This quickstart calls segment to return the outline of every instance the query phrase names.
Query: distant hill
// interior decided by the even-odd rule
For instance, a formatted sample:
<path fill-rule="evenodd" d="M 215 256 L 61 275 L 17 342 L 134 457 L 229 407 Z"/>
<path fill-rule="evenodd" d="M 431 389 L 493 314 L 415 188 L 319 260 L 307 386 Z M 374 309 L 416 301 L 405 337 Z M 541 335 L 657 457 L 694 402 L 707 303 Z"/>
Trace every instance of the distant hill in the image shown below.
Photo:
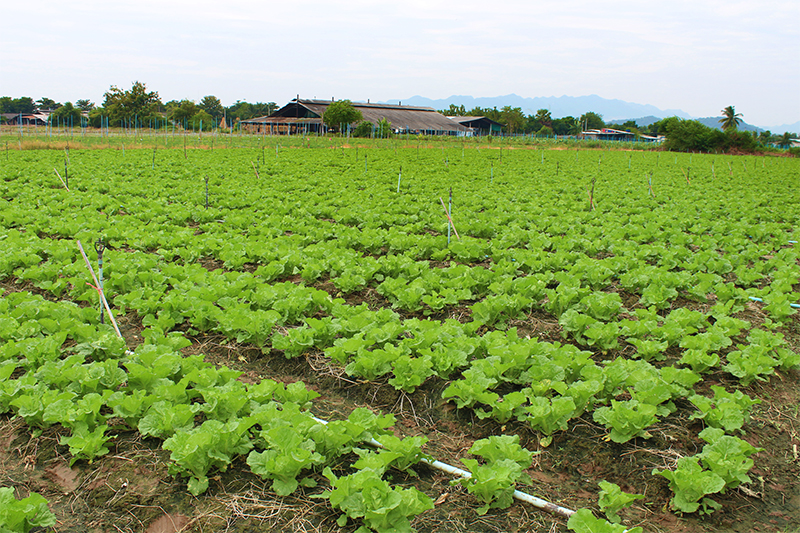
<path fill-rule="evenodd" d="M 710 117 L 696 118 L 697 121 L 711 128 L 721 129 L 721 124 L 719 121 L 724 117 L 718 116 L 720 117 Z M 741 131 L 755 131 L 759 133 L 766 130 L 761 128 L 751 125 L 745 122 L 741 122 L 738 126 L 737 129 Z"/>
<path fill-rule="evenodd" d="M 567 116 L 579 117 L 585 113 L 591 111 L 600 114 L 607 121 L 634 116 L 646 116 L 650 115 L 662 118 L 672 116 L 678 116 L 682 118 L 692 118 L 689 114 L 681 110 L 663 110 L 651 105 L 632 103 L 616 99 L 607 99 L 594 95 L 575 97 L 568 96 L 527 98 L 514 94 L 510 94 L 505 96 L 476 98 L 471 96 L 455 95 L 442 99 L 436 100 L 418 96 L 400 100 L 405 104 L 432 107 L 439 110 L 448 108 L 450 104 L 463 105 L 468 110 L 475 107 L 488 108 L 509 106 L 522 108 L 524 114 L 535 114 L 538 109 L 548 109 L 554 118 L 559 118 Z M 399 100 L 391 100 L 383 103 L 397 103 Z"/>
<path fill-rule="evenodd" d="M 776 134 L 782 134 L 786 132 L 794 133 L 796 137 L 800 132 L 800 121 L 790 124 L 785 124 L 777 126 L 767 128 L 771 133 Z"/>
<path fill-rule="evenodd" d="M 632 120 L 640 127 L 645 127 L 662 119 L 654 116 L 648 116 L 642 118 L 634 119 L 621 119 L 608 121 L 609 124 L 622 124 L 630 120 Z M 705 125 L 705 126 L 717 129 L 721 129 L 719 120 L 723 117 L 705 117 L 703 118 L 697 118 L 693 119 Z M 737 129 L 741 131 L 755 131 L 759 133 L 765 130 L 756 126 L 743 122 L 739 124 Z M 800 123 L 794 125 L 795 127 L 800 126 Z M 790 130 L 780 130 L 783 131 L 792 131 Z M 772 131 L 772 133 L 776 133 L 776 131 Z"/>
<path fill-rule="evenodd" d="M 661 120 L 663 117 L 661 118 L 651 115 L 639 118 L 631 119 L 619 119 L 608 121 L 606 120 L 607 124 L 613 124 L 620 125 L 631 120 L 635 122 L 639 128 L 643 128 Z"/>

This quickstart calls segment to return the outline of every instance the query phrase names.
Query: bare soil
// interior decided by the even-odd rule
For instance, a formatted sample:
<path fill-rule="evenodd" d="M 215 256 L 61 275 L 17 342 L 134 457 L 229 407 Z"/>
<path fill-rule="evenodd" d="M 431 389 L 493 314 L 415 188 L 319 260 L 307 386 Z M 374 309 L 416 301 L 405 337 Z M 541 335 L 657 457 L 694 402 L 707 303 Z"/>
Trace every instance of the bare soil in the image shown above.
<path fill-rule="evenodd" d="M 266 378 L 289 383 L 301 380 L 322 395 L 315 400 L 314 415 L 327 419 L 345 418 L 357 406 L 395 414 L 397 421 L 395 431 L 399 436 L 423 435 L 429 439 L 426 449 L 434 458 L 458 467 L 475 440 L 506 432 L 520 434 L 522 445 L 539 453 L 528 472 L 534 483 L 519 489 L 570 509 L 591 508 L 601 517 L 597 503 L 600 480 L 616 483 L 625 491 L 646 496 L 620 513 L 627 527 L 642 525 L 646 531 L 699 533 L 708 531 L 797 533 L 800 529 L 800 373 L 778 373 L 767 382 L 756 382 L 743 391 L 763 402 L 755 406 L 742 438 L 765 450 L 753 456 L 752 483 L 713 497 L 723 508 L 708 517 L 675 514 L 668 509 L 672 494 L 665 479 L 651 474 L 653 469 L 674 466 L 678 458 L 698 453 L 704 444 L 696 437 L 702 421 L 688 419 L 689 403 L 651 429 L 652 437 L 618 444 L 604 440 L 607 432 L 587 415 L 572 421 L 568 431 L 556 433 L 550 446 L 540 447 L 538 434 L 516 421 L 505 425 L 479 418 L 442 400 L 441 395 L 448 382 L 432 378 L 411 395 L 396 390 L 384 380 L 368 382 L 349 377 L 340 366 L 313 350 L 298 358 L 286 359 L 281 352 L 231 342 L 220 334 L 192 337 L 193 344 L 184 350 L 185 355 L 203 354 L 207 361 L 242 371 L 241 381 L 254 382 Z M 109 454 L 90 463 L 78 461 L 70 468 L 68 448 L 58 444 L 63 428 L 33 431 L 19 419 L 0 416 L 0 485 L 16 487 L 19 498 L 36 491 L 46 497 L 58 519 L 55 532 L 121 532 L 170 533 L 179 531 L 218 532 L 296 531 L 353 532 L 359 526 L 351 521 L 343 529 L 335 524 L 339 515 L 319 496 L 328 482 L 317 473 L 318 488 L 300 488 L 289 497 L 278 497 L 263 480 L 251 473 L 242 456 L 225 472 L 212 475 L 209 490 L 198 498 L 187 493 L 185 481 L 168 473 L 169 454 L 157 439 L 143 438 L 135 431 L 118 430 Z M 436 501 L 435 508 L 418 516 L 412 525 L 420 532 L 470 532 L 567 531 L 565 520 L 521 503 L 479 517 L 478 502 L 443 473 L 418 464 L 415 477 L 397 470 L 389 480 L 397 485 L 417 487 Z M 556 318 L 536 308 L 523 320 L 510 321 L 521 335 L 565 343 Z M 141 343 L 141 321 L 134 312 L 116 318 L 130 349 Z M 376 309 L 389 303 L 371 288 L 344 296 L 351 305 L 365 302 Z M 717 383 L 733 389 L 733 377 L 721 372 L 706 376 L 701 391 Z M 800 319 L 781 329 L 796 351 L 800 349 Z M 754 303 L 738 316 L 756 323 L 764 322 L 762 310 Z M 6 280 L 0 290 L 29 290 L 53 298 L 26 283 L 20 284 Z M 448 310 L 441 318 L 469 319 L 465 308 Z M 336 291 L 331 283 L 321 280 L 316 288 Z M 704 306 L 686 300 L 684 306 Z"/>

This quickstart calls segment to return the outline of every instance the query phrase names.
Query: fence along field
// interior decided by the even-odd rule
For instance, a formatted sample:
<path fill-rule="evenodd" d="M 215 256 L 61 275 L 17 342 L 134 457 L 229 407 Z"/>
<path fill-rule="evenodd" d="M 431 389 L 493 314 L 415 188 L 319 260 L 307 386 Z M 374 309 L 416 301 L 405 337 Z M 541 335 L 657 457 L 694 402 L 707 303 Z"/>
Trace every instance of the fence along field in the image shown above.
<path fill-rule="evenodd" d="M 798 525 L 797 461 L 798 343 L 798 165 L 795 159 L 511 146 L 491 147 L 471 142 L 358 141 L 244 138 L 199 149 L 134 149 L 7 151 L 1 171 L 2 212 L 0 401 L 13 450 L 3 457 L 5 485 L 42 488 L 61 522 L 68 523 L 67 502 L 51 481 L 75 477 L 81 485 L 69 491 L 91 520 L 134 530 L 170 513 L 197 528 L 244 528 L 263 523 L 285 528 L 456 531 L 552 528 L 577 531 L 736 529 L 787 530 Z M 82 241 L 93 263 L 92 242 L 104 241 L 103 287 L 125 339 L 99 321 L 98 294 L 75 241 Z M 120 480 L 146 462 L 158 480 L 184 495 L 166 500 L 138 486 L 149 506 L 131 509 Z M 568 521 L 511 502 L 515 487 L 580 513 Z M 37 481 L 8 465 L 32 445 L 45 450 L 31 459 L 50 481 Z M 436 459 L 470 469 L 474 476 L 455 485 L 423 462 Z M 121 484 L 110 493 L 90 482 L 103 472 Z M 374 438 L 387 448 L 379 452 L 365 443 Z"/>

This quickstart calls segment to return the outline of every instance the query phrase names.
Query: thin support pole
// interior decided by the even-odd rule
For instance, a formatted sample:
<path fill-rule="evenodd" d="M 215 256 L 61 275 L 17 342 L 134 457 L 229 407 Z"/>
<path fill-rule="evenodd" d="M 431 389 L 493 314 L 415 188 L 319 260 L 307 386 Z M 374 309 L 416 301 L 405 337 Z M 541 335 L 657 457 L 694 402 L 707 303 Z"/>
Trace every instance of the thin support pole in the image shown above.
<path fill-rule="evenodd" d="M 398 195 L 400 192 L 400 188 L 402 173 L 402 167 L 400 167 L 400 169 L 398 177 L 397 191 Z"/>
<path fill-rule="evenodd" d="M 57 170 L 57 169 L 54 168 L 54 171 L 57 175 L 67 191 L 69 191 L 69 189 L 66 183 L 61 177 Z"/>
<path fill-rule="evenodd" d="M 448 218 L 452 219 L 452 187 L 450 187 L 449 192 L 449 202 L 447 211 L 448 213 Z M 451 240 L 451 227 L 452 226 L 448 225 L 448 238 L 447 242 L 449 247 Z"/>
<path fill-rule="evenodd" d="M 117 335 L 122 338 L 120 331 L 111 311 L 103 291 L 99 286 L 99 282 L 80 241 L 78 239 L 77 244 L 86 264 L 95 283 L 94 288 L 98 291 L 103 304 L 113 325 Z"/>
<path fill-rule="evenodd" d="M 449 222 L 458 240 L 460 240 L 460 237 L 455 227 L 449 212 L 443 201 L 441 197 L 440 196 L 440 201 L 444 209 Z"/>
<path fill-rule="evenodd" d="M 103 254 L 105 247 L 101 237 L 95 242 L 95 249 L 98 255 L 98 282 L 99 292 L 102 293 L 103 289 Z M 100 323 L 103 324 L 105 323 L 102 303 L 101 301 L 100 318 Z"/>

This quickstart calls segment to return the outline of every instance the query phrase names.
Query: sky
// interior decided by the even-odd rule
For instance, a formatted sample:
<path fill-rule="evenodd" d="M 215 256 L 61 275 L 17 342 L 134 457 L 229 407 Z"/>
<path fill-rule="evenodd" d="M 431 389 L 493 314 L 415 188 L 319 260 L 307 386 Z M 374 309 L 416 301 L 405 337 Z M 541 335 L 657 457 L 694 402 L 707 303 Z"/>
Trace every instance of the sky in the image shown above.
<path fill-rule="evenodd" d="M 4 23 L 0 38 L 0 96 L 48 98 L 61 102 L 89 99 L 99 104 L 111 85 L 127 90 L 135 80 L 143 82 L 166 102 L 215 95 L 227 106 L 239 100 L 284 103 L 295 97 L 384 101 L 401 100 L 416 95 L 437 99 L 455 95 L 490 97 L 514 93 L 523 97 L 596 95 L 669 109 L 680 109 L 695 117 L 718 116 L 722 108 L 732 104 L 748 123 L 763 127 L 800 122 L 800 3 L 796 0 L 672 0 L 659 2 L 584 0 L 537 1 L 471 0 L 446 1 L 300 0 L 213 0 L 75 0 L 68 2 L 26 0 L 6 3 L 2 10 Z"/>

